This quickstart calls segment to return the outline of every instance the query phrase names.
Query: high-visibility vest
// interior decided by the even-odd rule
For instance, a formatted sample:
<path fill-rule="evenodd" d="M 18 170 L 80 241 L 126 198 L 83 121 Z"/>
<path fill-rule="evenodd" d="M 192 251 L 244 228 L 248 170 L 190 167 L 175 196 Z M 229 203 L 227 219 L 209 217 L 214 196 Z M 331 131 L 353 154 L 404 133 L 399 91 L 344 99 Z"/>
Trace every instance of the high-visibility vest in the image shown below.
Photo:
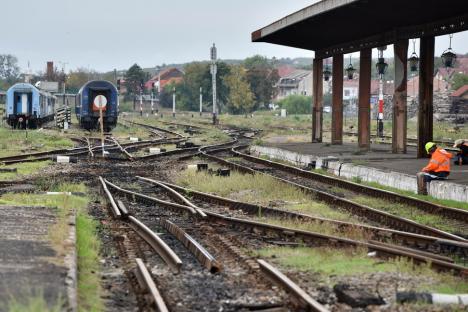
<path fill-rule="evenodd" d="M 431 155 L 431 159 L 426 167 L 422 168 L 424 172 L 450 172 L 450 160 L 453 156 L 452 154 L 443 149 L 439 148 L 437 148 L 435 152 Z"/>

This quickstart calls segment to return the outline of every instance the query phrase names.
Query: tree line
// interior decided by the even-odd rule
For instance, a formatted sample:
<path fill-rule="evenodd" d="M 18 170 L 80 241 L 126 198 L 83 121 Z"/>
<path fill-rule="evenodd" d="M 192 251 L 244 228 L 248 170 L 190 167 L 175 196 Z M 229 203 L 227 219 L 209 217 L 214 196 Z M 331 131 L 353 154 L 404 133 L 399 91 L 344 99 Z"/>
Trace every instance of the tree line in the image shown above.
<path fill-rule="evenodd" d="M 221 61 L 217 63 L 217 94 L 218 106 L 221 111 L 235 114 L 246 113 L 259 109 L 268 107 L 275 95 L 275 85 L 279 79 L 278 71 L 273 61 L 259 55 L 245 59 L 243 63 L 238 65 L 230 64 Z M 193 62 L 183 66 L 184 76 L 182 81 L 168 83 L 161 92 L 160 102 L 163 107 L 172 107 L 172 92 L 175 88 L 177 108 L 182 110 L 197 111 L 199 106 L 200 87 L 203 95 L 205 109 L 212 109 L 212 79 L 209 62 Z M 141 81 L 147 81 L 149 77 L 139 65 L 135 64 L 127 70 L 125 77 L 125 85 L 129 95 L 139 95 Z"/>

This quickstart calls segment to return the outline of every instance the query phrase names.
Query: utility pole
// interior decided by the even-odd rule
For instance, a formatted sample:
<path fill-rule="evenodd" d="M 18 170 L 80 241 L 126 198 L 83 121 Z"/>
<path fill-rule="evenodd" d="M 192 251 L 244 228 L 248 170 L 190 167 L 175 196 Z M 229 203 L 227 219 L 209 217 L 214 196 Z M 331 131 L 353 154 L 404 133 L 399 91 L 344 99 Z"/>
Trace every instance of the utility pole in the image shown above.
<path fill-rule="evenodd" d="M 213 123 L 215 126 L 218 122 L 217 121 L 217 94 L 216 83 L 217 65 L 216 60 L 217 62 L 217 50 L 214 43 L 210 50 L 211 58 L 211 65 L 210 69 L 211 69 L 212 80 L 212 84 L 213 104 Z"/>
<path fill-rule="evenodd" d="M 200 87 L 200 116 L 202 116 L 202 106 L 203 98 L 202 91 L 202 87 Z"/>
<path fill-rule="evenodd" d="M 173 118 L 175 118 L 176 112 L 175 114 L 176 106 L 176 98 L 175 87 L 173 87 L 173 105 L 172 110 Z"/>
<path fill-rule="evenodd" d="M 143 89 L 144 83 L 142 79 L 140 82 L 140 116 L 143 116 Z"/>
<path fill-rule="evenodd" d="M 154 103 L 153 96 L 154 92 L 152 88 L 151 93 L 151 115 L 154 115 Z"/>

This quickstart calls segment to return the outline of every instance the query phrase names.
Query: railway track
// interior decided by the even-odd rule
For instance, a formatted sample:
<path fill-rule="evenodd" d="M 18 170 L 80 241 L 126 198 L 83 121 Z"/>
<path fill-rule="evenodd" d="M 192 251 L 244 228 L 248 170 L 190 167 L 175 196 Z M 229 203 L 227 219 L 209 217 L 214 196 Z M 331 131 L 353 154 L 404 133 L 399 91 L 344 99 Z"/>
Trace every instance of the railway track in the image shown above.
<path fill-rule="evenodd" d="M 294 174 L 301 177 L 315 181 L 361 194 L 384 199 L 394 202 L 412 206 L 422 210 L 425 212 L 459 221 L 468 222 L 468 211 L 461 209 L 448 207 L 419 199 L 380 189 L 364 185 L 322 174 L 302 169 L 289 165 L 269 160 L 263 159 L 239 151 L 245 147 L 238 147 L 231 150 L 235 155 L 246 160 Z"/>
<path fill-rule="evenodd" d="M 203 152 L 202 156 L 235 170 L 246 173 L 253 174 L 257 173 L 266 175 L 300 189 L 305 192 L 314 196 L 315 198 L 328 204 L 332 207 L 336 207 L 347 211 L 354 215 L 358 216 L 372 222 L 387 226 L 392 229 L 424 235 L 459 241 L 466 242 L 464 238 L 435 228 L 420 224 L 411 220 L 404 218 L 346 199 L 339 195 L 335 195 L 323 188 L 318 188 L 316 184 L 312 184 L 309 179 L 305 179 L 298 176 L 287 171 L 279 170 L 274 171 L 270 170 L 266 171 L 262 170 L 255 170 L 255 165 L 250 164 L 248 165 L 236 163 L 214 155 L 211 153 Z M 218 149 L 217 152 L 224 152 L 228 149 Z"/>
<path fill-rule="evenodd" d="M 146 272 L 146 281 L 141 284 L 154 286 L 148 287 L 147 293 L 156 293 L 160 296 L 152 296 L 150 303 L 153 304 L 157 298 L 165 302 L 171 311 L 197 310 L 197 306 L 202 305 L 204 311 L 217 311 L 221 308 L 225 311 L 235 311 L 240 310 L 249 311 L 300 305 L 311 311 L 318 311 L 322 312 L 329 311 L 309 296 L 305 291 L 266 261 L 254 261 L 250 259 L 243 261 L 236 258 L 241 256 L 245 258 L 241 250 L 233 246 L 230 239 L 221 238 L 214 240 L 211 236 L 214 230 L 210 224 L 205 221 L 206 217 L 198 215 L 191 207 L 138 195 L 143 205 L 151 201 L 151 206 L 137 208 L 132 199 L 128 204 L 133 207 L 128 209 L 123 203 L 128 194 L 121 195 L 124 190 L 111 183 L 100 178 L 101 185 L 115 219 L 121 222 L 140 224 L 135 232 L 142 228 L 143 233 L 139 234 L 158 254 L 160 258 L 165 259 L 170 251 L 156 251 L 164 248 L 160 241 L 167 241 L 169 236 L 178 240 L 179 245 L 184 246 L 184 250 L 177 248 L 173 248 L 176 244 L 170 246 L 174 254 L 180 254 L 181 264 L 177 265 L 171 264 L 172 272 L 162 273 L 160 267 L 156 283 L 151 277 L 150 271 Z M 271 288 L 267 286 L 266 277 L 279 284 L 282 290 L 272 292 Z M 192 307 L 186 306 L 178 307 L 181 302 L 186 303 L 187 298 L 196 300 Z M 208 243 L 211 249 L 217 250 L 217 257 L 213 256 L 201 243 Z M 193 287 L 194 270 L 197 276 L 197 285 L 204 285 L 203 289 Z M 193 297 L 198 291 L 209 291 L 210 296 L 203 296 Z M 236 288 L 224 289 L 234 281 L 238 284 Z M 202 269 L 189 263 L 196 258 Z M 158 234 L 150 230 L 155 224 L 159 226 Z M 196 238 L 187 233 L 184 228 L 194 231 Z M 210 232 L 210 236 L 200 235 L 201 228 L 205 232 Z M 149 266 L 137 259 L 140 268 Z M 259 272 L 265 272 L 263 277 L 258 277 Z M 219 249 L 212 246 L 215 240 Z M 187 251 L 191 253 L 191 258 L 186 257 Z M 291 293 L 292 297 L 285 296 L 285 292 Z M 143 222 L 149 222 L 145 229 Z M 115 195 L 120 196 L 122 200 L 116 199 Z M 147 217 L 149 211 L 151 211 L 151 218 Z M 162 229 L 168 234 L 160 234 Z M 171 208 L 171 210 L 161 209 L 162 207 Z M 178 288 L 174 288 L 174 284 L 178 284 Z M 222 299 L 234 298 L 227 301 Z M 165 260 L 168 265 L 171 261 Z M 173 276 L 176 272 L 178 277 Z M 188 287 L 185 283 L 192 285 Z M 185 279 L 190 276 L 190 280 Z"/>
<path fill-rule="evenodd" d="M 141 181 L 147 184 L 157 187 L 167 187 L 169 191 L 174 190 L 191 198 L 192 202 L 202 207 L 210 207 L 204 209 L 210 209 L 217 205 L 221 206 L 221 211 L 226 211 L 226 208 L 231 211 L 237 212 L 240 210 L 251 219 L 259 216 L 266 217 L 270 217 L 283 220 L 286 219 L 308 223 L 316 223 L 326 225 L 334 228 L 338 232 L 343 234 L 352 233 L 358 230 L 362 231 L 363 237 L 369 236 L 369 239 L 380 241 L 386 243 L 398 243 L 404 246 L 427 252 L 434 254 L 441 254 L 445 256 L 440 258 L 448 261 L 452 261 L 448 257 L 453 257 L 461 261 L 468 259 L 468 243 L 451 240 L 442 239 L 435 237 L 422 235 L 379 227 L 340 221 L 324 218 L 315 217 L 309 215 L 242 202 L 213 195 L 186 188 L 166 182 L 158 181 L 152 179 L 141 177 L 136 177 Z M 176 201 L 181 204 L 191 205 L 191 202 L 186 200 L 185 197 L 180 198 L 178 195 L 174 195 Z M 193 209 L 198 208 L 195 206 L 191 206 Z"/>
<path fill-rule="evenodd" d="M 185 136 L 174 131 L 173 131 L 159 127 L 131 121 L 126 120 L 128 123 L 142 127 L 152 130 L 156 130 L 156 131 L 171 135 L 172 136 L 179 138 L 186 139 L 186 136 Z"/>
<path fill-rule="evenodd" d="M 378 256 L 387 257 L 402 257 L 410 259 L 416 263 L 424 263 L 438 270 L 450 271 L 461 276 L 468 277 L 468 268 L 451 263 L 447 261 L 440 260 L 440 257 L 396 247 L 392 245 L 376 243 L 365 242 L 329 235 L 296 229 L 228 216 L 202 209 L 207 216 L 203 221 L 212 224 L 217 224 L 220 226 L 239 230 L 238 235 L 254 235 L 259 239 L 265 240 L 280 239 L 289 242 L 296 242 L 299 240 L 304 244 L 311 247 L 322 246 L 332 246 L 338 248 L 366 248 L 371 252 L 376 252 Z M 109 182 L 105 181 L 111 192 L 132 200 L 150 205 L 158 205 L 175 212 L 187 212 L 191 207 L 172 202 L 160 200 L 150 196 L 133 191 L 127 190 Z M 188 215 L 195 216 L 195 211 Z"/>
<path fill-rule="evenodd" d="M 86 146 L 67 149 L 58 149 L 41 152 L 27 153 L 3 157 L 0 158 L 0 164 L 9 165 L 19 163 L 34 162 L 38 161 L 53 160 L 53 157 L 58 155 L 63 156 L 76 157 L 89 155 L 94 158 L 94 154 L 100 151 L 101 147 L 100 145 L 96 146 L 92 144 L 91 140 L 88 139 Z M 182 139 L 164 138 L 165 139 L 145 140 L 137 142 L 116 143 L 113 140 L 111 144 L 105 145 L 105 151 L 120 151 L 126 155 L 129 158 L 127 153 L 146 147 L 163 144 L 175 144 L 183 141 Z"/>

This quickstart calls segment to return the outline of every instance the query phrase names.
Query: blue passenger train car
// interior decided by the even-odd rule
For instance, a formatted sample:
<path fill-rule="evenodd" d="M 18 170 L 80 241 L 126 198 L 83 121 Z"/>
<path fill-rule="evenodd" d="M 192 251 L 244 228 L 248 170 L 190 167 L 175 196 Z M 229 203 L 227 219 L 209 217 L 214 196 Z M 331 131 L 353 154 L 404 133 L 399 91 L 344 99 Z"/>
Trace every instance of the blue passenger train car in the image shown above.
<path fill-rule="evenodd" d="M 99 108 L 94 105 L 94 100 L 97 96 L 102 95 L 106 98 L 107 104 L 103 110 L 104 131 L 109 131 L 116 126 L 118 115 L 118 92 L 116 87 L 111 82 L 100 80 L 87 82 L 79 91 L 75 99 L 75 112 L 78 120 L 81 127 L 88 130 L 93 129 L 97 129 L 99 126 Z"/>
<path fill-rule="evenodd" d="M 56 102 L 56 97 L 50 93 L 40 90 L 28 83 L 18 83 L 9 88 L 6 94 L 6 113 L 7 123 L 14 128 L 21 128 L 23 129 L 30 128 L 34 129 L 41 125 L 54 119 L 54 115 Z"/>

